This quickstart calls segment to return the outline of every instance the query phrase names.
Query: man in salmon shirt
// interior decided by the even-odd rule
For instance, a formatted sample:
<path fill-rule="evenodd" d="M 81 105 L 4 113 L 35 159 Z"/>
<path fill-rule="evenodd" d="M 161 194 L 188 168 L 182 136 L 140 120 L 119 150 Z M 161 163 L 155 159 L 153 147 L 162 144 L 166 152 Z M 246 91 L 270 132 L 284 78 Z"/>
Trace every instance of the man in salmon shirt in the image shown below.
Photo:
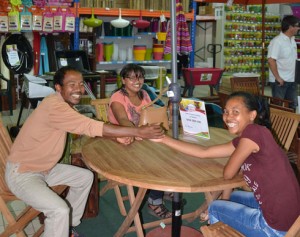
<path fill-rule="evenodd" d="M 66 142 L 67 133 L 80 134 L 84 134 L 91 137 L 101 136 L 106 137 L 126 137 L 130 136 L 147 138 L 162 138 L 163 132 L 159 125 L 136 127 L 125 127 L 107 124 L 87 117 L 74 110 L 73 106 L 78 104 L 85 91 L 82 74 L 77 69 L 67 66 L 58 70 L 54 76 L 54 84 L 56 93 L 46 97 L 27 119 L 14 142 L 7 160 L 6 171 L 6 181 L 11 191 L 19 198 L 27 204 L 40 211 L 46 215 L 44 237 L 57 237 L 80 236 L 72 227 L 80 225 L 80 220 L 83 214 L 87 199 L 93 180 L 93 176 L 92 172 L 86 169 L 70 165 L 62 164 L 58 162 L 62 156 Z M 68 185 L 70 188 L 65 201 L 48 187 L 57 185 Z"/>

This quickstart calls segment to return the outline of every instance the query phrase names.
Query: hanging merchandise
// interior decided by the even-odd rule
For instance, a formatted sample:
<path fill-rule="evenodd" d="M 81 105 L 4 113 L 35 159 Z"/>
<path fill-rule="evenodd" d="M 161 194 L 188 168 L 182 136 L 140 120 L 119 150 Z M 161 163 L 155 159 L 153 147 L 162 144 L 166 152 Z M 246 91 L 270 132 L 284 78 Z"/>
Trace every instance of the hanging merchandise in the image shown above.
<path fill-rule="evenodd" d="M 16 74 L 26 73 L 30 72 L 33 66 L 33 51 L 31 46 L 29 42 L 25 36 L 19 33 L 14 33 L 7 37 L 2 47 L 2 57 L 5 65 Z"/>
<path fill-rule="evenodd" d="M 65 13 L 64 30 L 66 32 L 75 32 L 75 14 L 71 12 L 70 8 L 65 8 L 66 12 Z"/>
<path fill-rule="evenodd" d="M 121 8 L 119 8 L 119 18 L 116 19 L 111 21 L 110 23 L 116 28 L 123 28 L 128 26 L 130 22 L 128 20 L 122 19 L 121 12 Z"/>
<path fill-rule="evenodd" d="M 38 75 L 39 71 L 40 57 L 40 50 L 41 36 L 39 32 L 33 32 L 33 45 L 34 61 L 34 75 Z"/>
<path fill-rule="evenodd" d="M 33 31 L 42 31 L 43 27 L 43 13 L 41 9 L 39 8 L 31 8 L 32 14 L 32 27 Z"/>
<path fill-rule="evenodd" d="M 32 0 L 22 0 L 23 7 L 24 6 L 25 6 L 29 8 L 33 5 L 32 2 Z"/>
<path fill-rule="evenodd" d="M 150 26 L 150 22 L 146 20 L 143 20 L 142 15 L 142 10 L 140 10 L 140 16 L 138 20 L 132 20 L 131 23 L 133 26 L 139 29 L 144 29 Z"/>
<path fill-rule="evenodd" d="M 22 1 L 20 0 L 10 0 L 11 5 L 15 7 L 22 5 Z"/>
<path fill-rule="evenodd" d="M 27 9 L 27 7 L 24 7 L 22 12 L 20 14 L 20 23 L 21 31 L 23 32 L 32 31 L 32 16 L 31 11 L 30 13 Z"/>
<path fill-rule="evenodd" d="M 73 0 L 48 0 L 48 6 L 62 6 L 71 7 L 73 2 Z"/>
<path fill-rule="evenodd" d="M 47 0 L 47 5 L 50 6 L 60 6 L 61 5 L 60 0 Z"/>
<path fill-rule="evenodd" d="M 51 8 L 47 8 L 43 15 L 43 32 L 48 33 L 52 33 L 54 28 L 53 25 L 53 14 L 50 9 Z"/>
<path fill-rule="evenodd" d="M 53 30 L 55 32 L 63 32 L 63 25 L 65 22 L 65 15 L 62 10 L 62 9 L 58 7 L 56 11 L 53 15 L 53 19 L 54 23 Z"/>
<path fill-rule="evenodd" d="M 12 7 L 8 14 L 8 29 L 11 33 L 12 32 L 20 31 L 19 12 L 15 7 Z"/>
<path fill-rule="evenodd" d="M 176 0 L 176 16 L 177 36 L 177 53 L 186 55 L 190 53 L 192 50 L 192 48 L 190 36 L 189 29 L 183 10 L 181 2 L 178 0 Z M 171 27 L 169 27 L 166 40 L 164 53 L 167 54 L 171 53 Z"/>
<path fill-rule="evenodd" d="M 8 32 L 8 15 L 5 13 L 0 13 L 0 32 Z"/>
<path fill-rule="evenodd" d="M 159 23 L 158 24 L 159 28 L 157 33 L 156 36 L 157 40 L 160 41 L 166 41 L 167 31 L 167 21 L 164 15 L 162 14 L 160 17 Z"/>
<path fill-rule="evenodd" d="M 158 32 L 159 25 L 159 21 L 158 18 L 152 18 L 150 22 L 150 26 L 151 32 Z"/>
<path fill-rule="evenodd" d="M 39 75 L 41 75 L 45 74 L 45 73 L 50 71 L 49 68 L 48 50 L 47 44 L 45 36 L 43 36 L 41 37 L 40 50 L 40 60 L 39 71 Z"/>
<path fill-rule="evenodd" d="M 41 8 L 45 7 L 46 5 L 46 0 L 33 0 L 33 4 L 38 7 Z"/>

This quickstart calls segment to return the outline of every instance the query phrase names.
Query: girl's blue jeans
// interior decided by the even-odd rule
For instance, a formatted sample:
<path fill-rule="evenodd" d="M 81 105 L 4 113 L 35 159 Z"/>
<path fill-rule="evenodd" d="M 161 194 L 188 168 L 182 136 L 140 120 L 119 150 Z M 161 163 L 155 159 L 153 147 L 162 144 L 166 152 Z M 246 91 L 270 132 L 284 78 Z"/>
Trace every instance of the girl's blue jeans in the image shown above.
<path fill-rule="evenodd" d="M 242 191 L 234 191 L 231 195 L 230 200 L 217 200 L 212 202 L 208 210 L 210 223 L 213 224 L 219 221 L 227 224 L 241 233 L 248 237 L 280 237 L 285 236 L 286 232 L 284 231 L 278 231 L 270 227 L 266 222 L 264 218 L 257 202 L 252 192 Z"/>

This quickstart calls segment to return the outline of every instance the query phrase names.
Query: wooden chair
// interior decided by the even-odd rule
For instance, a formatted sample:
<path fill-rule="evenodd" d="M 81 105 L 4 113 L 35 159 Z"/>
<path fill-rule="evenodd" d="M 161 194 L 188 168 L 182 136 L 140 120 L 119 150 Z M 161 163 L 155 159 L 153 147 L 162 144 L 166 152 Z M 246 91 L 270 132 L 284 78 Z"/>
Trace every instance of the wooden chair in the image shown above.
<path fill-rule="evenodd" d="M 236 77 L 232 77 L 231 79 L 230 77 L 232 93 L 233 92 L 238 91 L 243 91 L 248 92 L 254 95 L 260 95 L 259 82 L 257 77 L 251 77 L 247 78 L 241 77 L 242 78 Z M 260 96 L 264 97 L 268 102 L 270 107 L 273 108 L 282 110 L 290 112 L 295 112 L 294 109 L 290 108 L 289 105 L 291 101 L 283 99 L 270 96 L 262 95 Z"/>
<path fill-rule="evenodd" d="M 5 182 L 5 173 L 6 159 L 9 153 L 10 147 L 11 149 L 12 142 L 7 130 L 3 125 L 2 120 L 0 115 L 0 211 L 8 224 L 4 227 L 4 231 L 0 235 L 6 237 L 10 236 L 15 233 L 17 237 L 25 237 L 24 228 L 34 219 L 41 213 L 30 206 L 27 206 L 20 214 L 15 217 L 15 214 L 11 211 L 11 207 L 9 205 L 10 201 L 20 200 L 12 193 L 11 193 Z M 66 190 L 67 186 L 56 186 L 52 189 L 59 194 Z M 43 233 L 44 225 L 41 226 L 33 236 L 39 236 Z"/>
<path fill-rule="evenodd" d="M 270 108 L 270 113 L 271 127 L 273 135 L 277 143 L 287 152 L 289 151 L 292 142 L 298 127 L 300 119 L 300 115 L 294 113 L 281 110 L 272 108 Z"/>
<path fill-rule="evenodd" d="M 273 135 L 276 141 L 286 152 L 290 162 L 295 163 L 300 173 L 300 148 L 295 149 L 291 149 L 292 142 L 298 142 L 299 145 L 299 138 L 297 138 L 297 133 L 299 125 L 300 119 L 300 115 L 295 113 L 277 109 L 271 107 L 270 112 L 271 126 Z"/>
<path fill-rule="evenodd" d="M 257 77 L 248 77 L 250 78 L 244 77 L 230 77 L 232 93 L 233 92 L 238 91 L 243 91 L 248 92 L 254 95 L 260 95 L 259 82 Z"/>
<path fill-rule="evenodd" d="M 222 222 L 218 222 L 209 226 L 202 226 L 200 229 L 204 237 L 245 237 L 245 236 L 236 230 Z M 294 223 L 290 228 L 286 234 L 285 237 L 300 237 L 300 216 L 299 216 Z"/>
<path fill-rule="evenodd" d="M 226 224 L 225 224 L 222 222 L 218 222 L 216 223 L 208 226 L 206 225 L 201 227 L 200 229 L 204 237 L 241 237 L 245 237 L 245 236 L 236 230 Z"/>
<path fill-rule="evenodd" d="M 108 113 L 110 98 L 106 98 L 102 99 L 97 99 L 91 100 L 90 104 L 94 106 L 96 111 L 96 115 L 97 119 L 106 123 L 110 122 L 109 121 L 108 117 Z"/>
<path fill-rule="evenodd" d="M 295 110 L 289 107 L 289 106 L 292 101 L 279 98 L 275 97 L 269 96 L 264 95 L 263 98 L 264 98 L 268 101 L 270 108 L 273 108 L 286 111 L 289 112 L 295 112 Z"/>
<path fill-rule="evenodd" d="M 121 189 L 120 191 L 120 186 L 124 186 L 123 185 L 111 180 L 108 180 L 106 185 L 100 190 L 99 195 L 102 196 L 109 190 L 113 188 L 116 196 L 117 201 L 121 215 L 126 216 L 127 212 L 125 208 L 124 203 L 125 200 L 129 200 L 128 196 L 122 196 Z M 110 98 L 106 98 L 104 99 L 97 99 L 91 100 L 91 104 L 95 107 L 97 119 L 106 123 L 109 123 L 108 114 L 108 113 Z M 99 174 L 98 175 L 100 179 L 101 180 L 105 180 L 105 177 L 104 177 Z"/>

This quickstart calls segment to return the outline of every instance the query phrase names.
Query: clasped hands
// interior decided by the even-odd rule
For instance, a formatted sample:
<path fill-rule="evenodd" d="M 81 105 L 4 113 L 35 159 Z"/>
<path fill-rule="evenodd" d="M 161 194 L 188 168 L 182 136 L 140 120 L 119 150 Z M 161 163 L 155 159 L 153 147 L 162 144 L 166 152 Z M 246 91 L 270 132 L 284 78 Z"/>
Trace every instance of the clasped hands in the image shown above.
<path fill-rule="evenodd" d="M 116 138 L 116 141 L 124 145 L 128 145 L 132 143 L 136 140 L 151 139 L 160 139 L 164 137 L 165 135 L 165 131 L 161 125 L 159 124 L 155 124 L 151 125 L 143 125 L 137 128 L 137 133 L 136 137 L 133 133 L 133 136 L 127 137 L 122 137 Z"/>

